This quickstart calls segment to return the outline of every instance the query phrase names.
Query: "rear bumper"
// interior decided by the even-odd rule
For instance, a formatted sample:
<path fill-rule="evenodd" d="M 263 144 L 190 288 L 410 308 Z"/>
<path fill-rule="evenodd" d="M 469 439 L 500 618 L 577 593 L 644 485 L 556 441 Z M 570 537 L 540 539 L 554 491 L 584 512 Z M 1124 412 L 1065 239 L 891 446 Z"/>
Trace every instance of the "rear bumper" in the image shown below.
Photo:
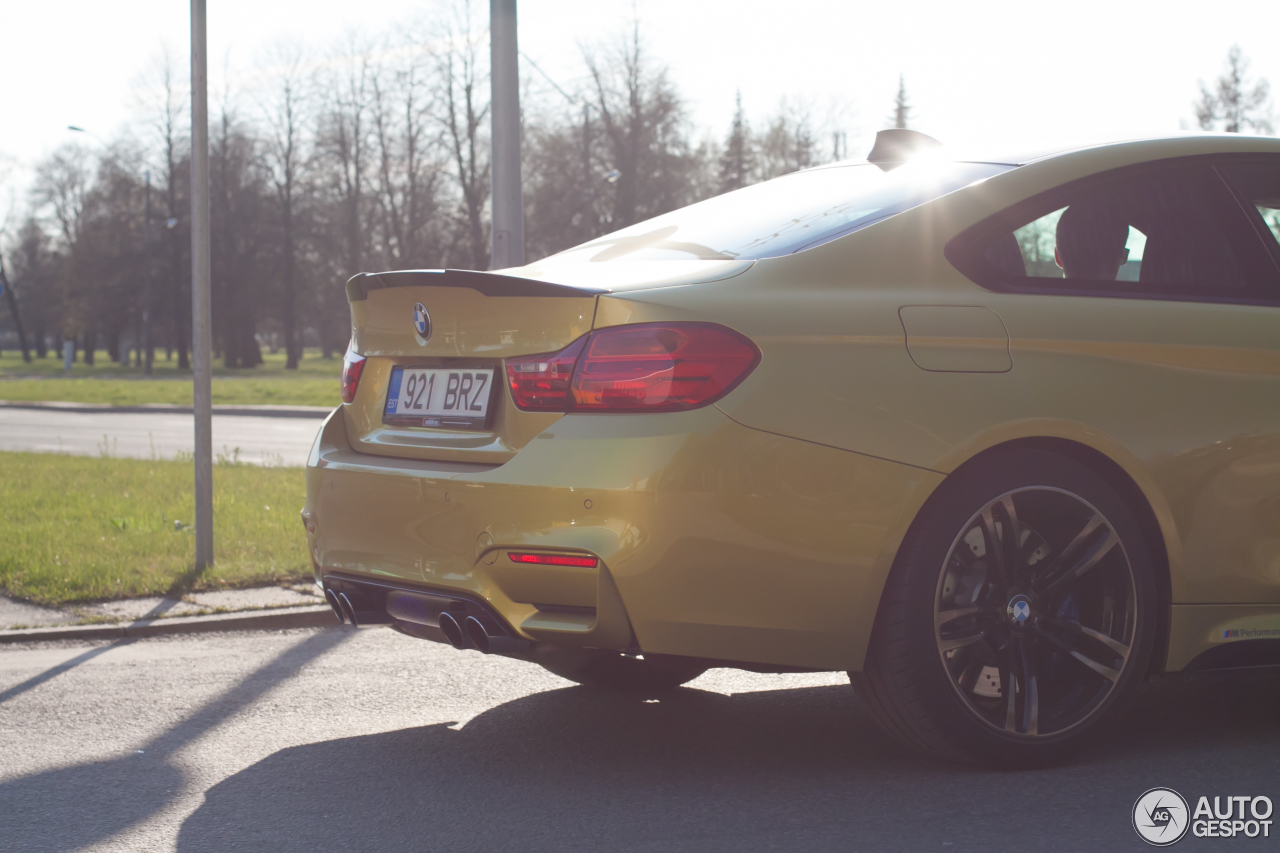
<path fill-rule="evenodd" d="M 692 412 L 654 415 L 571 415 L 563 417 L 502 465 L 418 461 L 369 455 L 351 450 L 340 411 L 324 423 L 308 461 L 306 517 L 315 525 L 308 537 L 319 580 L 326 573 L 402 582 L 476 599 L 500 617 L 514 635 L 557 646 L 619 649 L 821 669 L 860 669 L 883 583 L 907 524 L 941 478 L 941 474 L 748 429 L 709 406 Z M 515 564 L 506 555 L 514 549 L 593 555 L 601 561 L 597 569 Z"/>

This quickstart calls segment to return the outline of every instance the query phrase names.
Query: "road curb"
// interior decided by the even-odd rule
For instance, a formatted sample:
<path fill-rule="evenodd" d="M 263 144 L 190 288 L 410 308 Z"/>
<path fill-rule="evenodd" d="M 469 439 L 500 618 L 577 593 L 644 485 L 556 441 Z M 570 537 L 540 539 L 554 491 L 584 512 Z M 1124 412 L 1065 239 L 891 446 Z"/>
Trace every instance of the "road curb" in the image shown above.
<path fill-rule="evenodd" d="M 10 401 L 0 400 L 0 408 L 5 408 L 71 412 L 80 414 L 119 413 L 193 414 L 193 407 L 173 404 L 145 404 L 120 406 L 66 402 L 29 401 Z M 329 407 L 305 406 L 230 405 L 213 405 L 212 410 L 214 415 L 231 415 L 288 418 L 309 418 L 318 419 L 326 417 L 334 410 Z"/>
<path fill-rule="evenodd" d="M 66 626 L 0 631 L 0 644 L 60 640 L 90 640 L 132 638 L 217 631 L 274 630 L 284 629 L 335 626 L 337 622 L 332 610 L 326 604 L 258 611 L 251 611 L 188 617 L 177 617 L 135 621 L 127 624 Z"/>

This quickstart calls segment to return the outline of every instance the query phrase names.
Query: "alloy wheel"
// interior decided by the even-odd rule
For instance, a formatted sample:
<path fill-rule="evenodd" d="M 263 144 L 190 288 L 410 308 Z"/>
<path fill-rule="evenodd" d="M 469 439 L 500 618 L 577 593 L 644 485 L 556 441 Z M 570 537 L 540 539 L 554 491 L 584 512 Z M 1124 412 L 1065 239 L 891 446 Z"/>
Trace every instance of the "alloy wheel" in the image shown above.
<path fill-rule="evenodd" d="M 1121 540 L 1106 517 L 1082 497 L 1058 488 L 1039 486 L 1009 491 L 976 511 L 954 539 L 940 572 L 934 603 L 934 632 L 939 655 L 951 685 L 969 712 L 983 724 L 1019 739 L 1037 739 L 1059 734 L 1080 725 L 1102 709 L 1129 667 L 1137 629 L 1137 593 L 1133 570 Z"/>

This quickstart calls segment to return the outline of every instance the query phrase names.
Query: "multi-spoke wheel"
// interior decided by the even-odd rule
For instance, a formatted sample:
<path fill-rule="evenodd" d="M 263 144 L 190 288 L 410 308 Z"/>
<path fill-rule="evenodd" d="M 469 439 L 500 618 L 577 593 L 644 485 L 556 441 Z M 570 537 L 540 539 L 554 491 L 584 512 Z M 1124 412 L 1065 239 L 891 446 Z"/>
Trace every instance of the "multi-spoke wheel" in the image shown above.
<path fill-rule="evenodd" d="M 913 526 L 886 587 L 864 672 L 850 675 L 870 710 L 891 732 L 914 745 L 958 759 L 1005 766 L 1024 766 L 1052 761 L 1117 711 L 1147 668 L 1154 631 L 1155 585 L 1148 549 L 1131 511 L 1103 478 L 1074 461 L 1044 451 L 1016 449 L 954 474 L 934 495 Z"/>

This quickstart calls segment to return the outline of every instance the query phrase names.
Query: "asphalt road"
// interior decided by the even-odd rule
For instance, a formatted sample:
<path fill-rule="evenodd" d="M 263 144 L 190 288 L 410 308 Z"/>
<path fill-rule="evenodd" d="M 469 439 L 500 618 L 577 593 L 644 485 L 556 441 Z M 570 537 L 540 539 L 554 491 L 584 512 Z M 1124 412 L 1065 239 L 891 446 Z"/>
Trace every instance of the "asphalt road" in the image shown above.
<path fill-rule="evenodd" d="M 1166 680 L 1147 691 L 1126 724 L 1065 768 L 1019 773 L 982 772 L 917 756 L 888 741 L 860 711 L 845 678 L 837 674 L 766 676 L 716 669 L 659 702 L 598 693 L 563 682 L 532 665 L 408 639 L 386 629 L 210 635 L 0 650 L 0 851 L 492 851 L 1147 850 L 1130 826 L 1131 805 L 1149 787 L 1170 786 L 1189 797 L 1266 794 L 1280 804 L 1280 681 L 1276 678 Z M 1209 840 L 1186 837 L 1177 849 L 1274 850 L 1274 839 Z"/>
<path fill-rule="evenodd" d="M 0 408 L 0 450 L 13 451 L 59 452 L 77 455 L 106 455 L 134 458 L 173 458 L 180 452 L 190 453 L 193 448 L 193 416 L 189 414 L 161 413 L 89 413 L 11 408 Z M 233 457 L 238 448 L 240 460 L 255 464 L 304 466 L 308 452 L 321 424 L 321 419 L 226 415 L 213 415 L 213 453 Z"/>

